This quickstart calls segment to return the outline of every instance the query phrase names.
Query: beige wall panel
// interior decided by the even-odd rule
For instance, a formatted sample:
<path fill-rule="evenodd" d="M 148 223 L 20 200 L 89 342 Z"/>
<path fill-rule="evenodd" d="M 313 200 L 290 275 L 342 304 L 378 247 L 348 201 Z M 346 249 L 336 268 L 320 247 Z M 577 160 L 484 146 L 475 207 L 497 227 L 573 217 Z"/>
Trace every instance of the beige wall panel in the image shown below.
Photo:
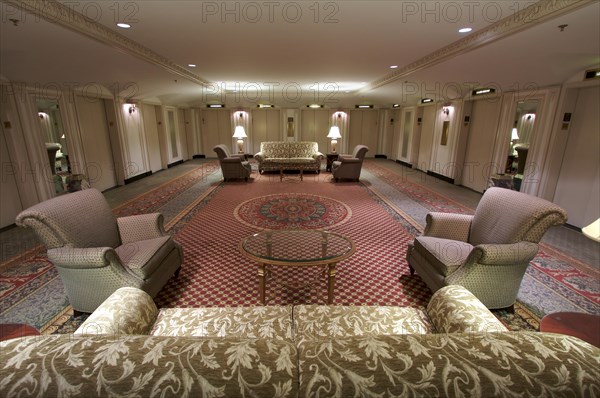
<path fill-rule="evenodd" d="M 569 213 L 568 223 L 579 228 L 586 226 L 600 217 L 600 165 L 598 151 L 600 147 L 600 112 L 600 92 L 596 86 L 579 90 L 576 107 L 572 119 L 567 144 L 557 185 L 554 202 L 564 208 Z"/>
<path fill-rule="evenodd" d="M 480 100 L 474 101 L 471 113 L 471 124 L 467 140 L 467 149 L 465 155 L 461 181 L 463 186 L 470 188 L 478 192 L 482 192 L 488 187 L 490 174 L 492 170 L 492 161 L 495 137 L 500 115 L 501 105 L 500 101 L 493 101 Z"/>
<path fill-rule="evenodd" d="M 4 128 L 0 127 L 0 162 L 3 168 L 2 172 L 3 176 L 0 180 L 0 229 L 15 223 L 15 218 L 23 209 L 21 202 L 15 177 L 17 175 L 16 170 L 13 174 L 8 164 L 18 164 L 11 161 L 10 155 L 7 147 L 7 143 L 5 137 Z"/>
<path fill-rule="evenodd" d="M 144 129 L 146 137 L 146 141 L 150 168 L 151 172 L 156 172 L 162 169 L 158 127 L 157 123 L 155 105 L 142 104 L 142 112 Z"/>
<path fill-rule="evenodd" d="M 432 106 L 424 107 L 422 119 L 422 123 L 417 164 L 418 169 L 426 172 L 429 169 L 430 165 L 434 134 L 436 115 L 436 109 L 433 105 Z"/>
<path fill-rule="evenodd" d="M 103 101 L 89 101 L 88 99 L 77 96 L 76 100 L 77 109 L 81 134 L 83 150 L 85 154 L 86 163 L 84 167 L 86 175 L 87 175 L 91 186 L 101 191 L 114 187 L 116 184 L 115 171 L 104 105 Z M 134 148 L 134 153 L 140 149 Z M 132 161 L 136 159 L 131 157 Z"/>
<path fill-rule="evenodd" d="M 350 110 L 349 127 L 349 133 L 347 139 L 347 146 L 342 146 L 348 149 L 346 152 L 350 153 L 356 145 L 362 144 L 362 132 L 363 114 L 366 112 L 359 110 Z M 346 138 L 346 137 L 342 137 L 342 139 Z"/>

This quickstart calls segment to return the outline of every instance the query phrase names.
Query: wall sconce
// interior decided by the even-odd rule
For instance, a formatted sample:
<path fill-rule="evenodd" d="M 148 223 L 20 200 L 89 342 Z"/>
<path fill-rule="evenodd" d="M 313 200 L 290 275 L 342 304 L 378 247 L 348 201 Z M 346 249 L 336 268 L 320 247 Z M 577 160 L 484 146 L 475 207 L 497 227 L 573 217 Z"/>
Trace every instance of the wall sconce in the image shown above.
<path fill-rule="evenodd" d="M 443 105 L 442 112 L 444 115 L 449 116 L 450 110 L 452 107 L 450 103 L 446 103 Z"/>
<path fill-rule="evenodd" d="M 135 112 L 136 111 L 136 107 L 135 104 L 130 104 L 130 105 L 128 109 L 129 114 L 131 114 Z"/>
<path fill-rule="evenodd" d="M 237 125 L 234 132 L 233 138 L 237 138 L 238 149 L 238 153 L 244 153 L 243 146 L 244 142 L 243 139 L 248 137 L 246 136 L 245 130 L 243 126 Z"/>
<path fill-rule="evenodd" d="M 340 130 L 338 126 L 331 126 L 328 136 L 326 137 L 331 139 L 332 151 L 332 153 L 336 153 L 337 142 L 338 141 L 336 140 L 341 138 Z"/>

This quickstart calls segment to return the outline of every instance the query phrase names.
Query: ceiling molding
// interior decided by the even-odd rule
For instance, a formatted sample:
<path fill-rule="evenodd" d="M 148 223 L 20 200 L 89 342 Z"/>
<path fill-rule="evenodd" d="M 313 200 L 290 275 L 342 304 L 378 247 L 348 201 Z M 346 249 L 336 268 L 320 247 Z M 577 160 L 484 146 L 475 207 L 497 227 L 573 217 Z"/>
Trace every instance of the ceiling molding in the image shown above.
<path fill-rule="evenodd" d="M 81 34 L 111 47 L 160 67 L 176 75 L 203 86 L 212 85 L 207 81 L 172 61 L 135 41 L 105 26 L 90 19 L 55 0 L 2 0 L 7 4 L 45 20 Z"/>
<path fill-rule="evenodd" d="M 597 0 L 542 0 L 522 10 L 468 36 L 452 43 L 425 56 L 410 64 L 396 70 L 358 90 L 357 92 L 365 92 L 391 83 L 419 71 L 440 63 L 457 56 L 524 30 L 546 21 L 571 12 L 582 7 L 595 3 Z"/>

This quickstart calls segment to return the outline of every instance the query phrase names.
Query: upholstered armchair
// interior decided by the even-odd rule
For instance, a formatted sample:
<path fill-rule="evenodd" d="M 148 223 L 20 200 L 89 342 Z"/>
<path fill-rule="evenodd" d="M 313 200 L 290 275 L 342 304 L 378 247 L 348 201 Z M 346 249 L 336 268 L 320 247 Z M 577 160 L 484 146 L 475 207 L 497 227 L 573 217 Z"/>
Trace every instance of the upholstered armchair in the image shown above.
<path fill-rule="evenodd" d="M 248 162 L 244 160 L 244 154 L 230 154 L 228 147 L 224 145 L 216 145 L 213 149 L 217 154 L 222 172 L 224 180 L 243 178 L 247 181 L 251 173 L 251 166 Z"/>
<path fill-rule="evenodd" d="M 17 225 L 32 228 L 36 235 L 46 245 L 48 258 L 57 269 L 64 285 L 70 303 L 76 311 L 91 313 L 109 296 L 120 287 L 130 286 L 144 290 L 153 298 L 173 275 L 177 275 L 183 260 L 183 248 L 170 237 L 163 229 L 163 215 L 156 213 L 116 218 L 102 193 L 95 189 L 88 189 L 56 197 L 33 206 L 20 213 L 16 219 Z"/>
<path fill-rule="evenodd" d="M 332 163 L 332 174 L 336 182 L 340 179 L 350 179 L 358 181 L 361 173 L 362 165 L 365 155 L 369 149 L 367 146 L 361 145 L 357 145 L 354 149 L 352 155 L 344 154 L 339 155 L 338 160 Z"/>
<path fill-rule="evenodd" d="M 565 223 L 568 215 L 562 208 L 546 200 L 508 189 L 493 187 L 485 192 L 478 205 L 474 215 L 456 214 L 434 212 L 426 215 L 426 226 L 422 235 L 417 237 L 408 247 L 407 258 L 411 274 L 416 271 L 433 292 L 444 286 L 454 284 L 464 286 L 490 309 L 512 307 L 516 300 L 522 279 L 530 261 L 535 257 L 538 251 L 538 244 L 548 227 Z"/>

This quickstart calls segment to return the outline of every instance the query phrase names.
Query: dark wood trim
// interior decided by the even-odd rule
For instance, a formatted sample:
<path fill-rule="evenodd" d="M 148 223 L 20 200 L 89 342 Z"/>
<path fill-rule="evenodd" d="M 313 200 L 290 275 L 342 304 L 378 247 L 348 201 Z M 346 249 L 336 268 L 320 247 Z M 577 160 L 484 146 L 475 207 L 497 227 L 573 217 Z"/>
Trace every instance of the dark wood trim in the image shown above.
<path fill-rule="evenodd" d="M 427 175 L 429 175 L 442 180 L 449 183 L 454 184 L 454 179 L 429 170 L 427 171 Z"/>
<path fill-rule="evenodd" d="M 374 158 L 378 158 L 387 159 L 387 155 L 381 154 L 376 154 L 375 153 Z"/>
<path fill-rule="evenodd" d="M 395 162 L 407 167 L 412 168 L 413 168 L 413 164 L 400 160 L 395 160 Z"/>
<path fill-rule="evenodd" d="M 195 156 L 194 154 L 192 158 L 195 159 L 199 158 L 203 159 L 207 157 L 203 154 L 196 154 Z"/>
<path fill-rule="evenodd" d="M 178 160 L 180 161 L 177 161 L 167 165 L 167 168 L 170 168 L 178 165 L 183 164 L 184 161 L 182 160 Z"/>
<path fill-rule="evenodd" d="M 130 178 L 124 180 L 124 184 L 126 185 L 130 183 L 144 178 L 152 174 L 152 171 L 148 171 L 148 172 L 140 174 Z"/>

